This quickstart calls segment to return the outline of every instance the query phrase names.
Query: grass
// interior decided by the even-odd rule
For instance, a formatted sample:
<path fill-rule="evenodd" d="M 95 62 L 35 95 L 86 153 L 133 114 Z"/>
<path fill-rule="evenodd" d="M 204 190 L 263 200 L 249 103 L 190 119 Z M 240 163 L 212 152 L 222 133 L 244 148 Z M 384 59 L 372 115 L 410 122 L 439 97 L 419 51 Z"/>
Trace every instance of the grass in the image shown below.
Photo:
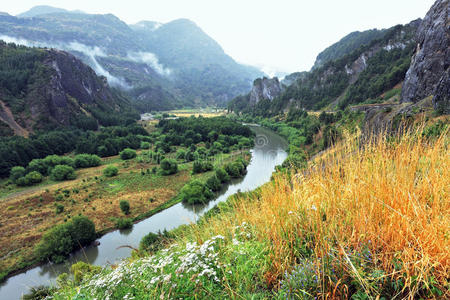
<path fill-rule="evenodd" d="M 448 128 L 434 140 L 423 137 L 421 131 L 407 132 L 394 137 L 381 136 L 362 147 L 357 136 L 352 136 L 315 159 L 305 170 L 297 174 L 277 174 L 272 181 L 256 191 L 235 196 L 199 222 L 177 230 L 169 248 L 149 256 L 135 256 L 117 266 L 105 268 L 98 275 L 88 274 L 80 287 L 68 282 L 55 293 L 55 299 L 65 299 L 78 295 L 101 298 L 107 295 L 118 298 L 134 296 L 140 299 L 187 297 L 191 299 L 210 298 L 258 299 L 275 298 L 292 298 L 309 299 L 320 298 L 385 299 L 448 298 L 450 246 L 449 232 L 450 224 L 450 204 L 448 198 L 450 183 L 450 165 Z"/>

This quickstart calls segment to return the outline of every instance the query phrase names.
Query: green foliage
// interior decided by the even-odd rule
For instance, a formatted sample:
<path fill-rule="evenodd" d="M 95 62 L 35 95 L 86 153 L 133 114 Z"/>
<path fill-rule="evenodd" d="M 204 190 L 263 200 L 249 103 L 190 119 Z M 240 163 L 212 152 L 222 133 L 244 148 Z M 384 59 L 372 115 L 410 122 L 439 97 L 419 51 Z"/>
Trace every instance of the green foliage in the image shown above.
<path fill-rule="evenodd" d="M 193 164 L 193 168 L 192 173 L 194 174 L 201 173 L 205 172 L 210 171 L 213 169 L 213 165 L 209 162 L 208 161 L 204 161 L 196 160 Z"/>
<path fill-rule="evenodd" d="M 133 222 L 131 218 L 117 218 L 115 222 L 117 228 L 120 229 L 128 229 L 132 227 L 133 226 Z"/>
<path fill-rule="evenodd" d="M 143 141 L 142 141 L 140 145 L 140 148 L 143 149 L 149 149 L 151 145 L 150 144 L 149 142 Z"/>
<path fill-rule="evenodd" d="M 221 183 L 226 183 L 230 181 L 230 176 L 224 168 L 219 168 L 215 170 L 216 176 Z"/>
<path fill-rule="evenodd" d="M 221 181 L 216 177 L 218 176 L 214 175 L 210 177 L 209 177 L 206 182 L 207 187 L 211 190 L 211 191 L 216 192 L 220 190 L 222 186 Z"/>
<path fill-rule="evenodd" d="M 82 246 L 84 246 L 95 240 L 95 227 L 94 223 L 84 216 L 78 216 L 66 223 L 55 226 L 49 232 L 45 233 L 41 240 L 35 249 L 36 256 L 42 261 L 48 259 L 54 262 L 59 263 L 72 252 Z"/>
<path fill-rule="evenodd" d="M 119 203 L 120 208 L 122 212 L 126 215 L 128 215 L 130 211 L 130 206 L 129 202 L 125 200 L 121 200 Z"/>
<path fill-rule="evenodd" d="M 95 155 L 85 154 L 79 154 L 75 156 L 74 160 L 74 164 L 76 168 L 85 168 L 98 166 L 101 164 L 101 160 L 99 156 Z"/>
<path fill-rule="evenodd" d="M 31 287 L 30 291 L 26 294 L 22 296 L 21 300 L 35 300 L 44 299 L 47 297 L 51 296 L 55 289 L 54 287 L 46 286 L 38 286 L 36 287 Z"/>
<path fill-rule="evenodd" d="M 103 170 L 103 174 L 107 177 L 112 177 L 117 175 L 119 170 L 118 169 L 116 166 L 112 165 L 109 165 Z"/>
<path fill-rule="evenodd" d="M 224 167 L 225 170 L 228 174 L 230 176 L 233 178 L 238 178 L 243 176 L 246 172 L 246 168 L 245 164 L 241 161 L 240 160 L 236 160 L 236 161 L 226 164 Z"/>
<path fill-rule="evenodd" d="M 75 179 L 76 177 L 75 171 L 71 166 L 65 165 L 56 165 L 52 170 L 50 174 L 51 179 L 56 181 L 71 180 Z"/>
<path fill-rule="evenodd" d="M 183 149 L 179 149 L 178 151 L 177 149 L 176 155 L 176 159 L 182 160 L 185 159 L 186 155 L 186 151 Z"/>
<path fill-rule="evenodd" d="M 178 169 L 178 165 L 175 159 L 163 159 L 161 162 L 160 166 L 161 168 L 161 174 L 167 176 L 167 175 L 171 175 L 177 173 Z"/>
<path fill-rule="evenodd" d="M 207 186 L 200 181 L 198 180 L 193 180 L 182 188 L 180 193 L 182 201 L 191 204 L 205 203 L 211 199 L 213 195 L 212 193 Z"/>
<path fill-rule="evenodd" d="M 127 148 L 123 150 L 119 153 L 121 159 L 126 160 L 128 160 L 136 157 L 136 151 L 132 149 L 128 148 Z"/>
<path fill-rule="evenodd" d="M 12 182 L 17 183 L 17 180 L 25 175 L 25 168 L 24 168 L 20 166 L 16 166 L 12 168 L 10 172 L 10 177 L 9 177 Z"/>
<path fill-rule="evenodd" d="M 101 272 L 102 268 L 101 266 L 94 266 L 90 264 L 81 261 L 71 265 L 71 272 L 73 275 L 75 284 L 79 284 L 84 280 L 92 277 L 92 276 L 97 274 Z"/>
<path fill-rule="evenodd" d="M 55 210 L 56 214 L 59 214 L 63 212 L 64 210 L 64 205 L 57 203 L 55 203 Z"/>

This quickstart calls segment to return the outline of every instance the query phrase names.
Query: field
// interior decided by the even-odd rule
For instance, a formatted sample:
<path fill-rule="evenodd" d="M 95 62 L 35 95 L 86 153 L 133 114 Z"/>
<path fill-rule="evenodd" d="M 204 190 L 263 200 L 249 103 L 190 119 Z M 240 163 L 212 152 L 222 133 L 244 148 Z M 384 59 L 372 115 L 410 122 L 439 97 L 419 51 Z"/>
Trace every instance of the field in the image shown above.
<path fill-rule="evenodd" d="M 171 114 L 169 115 L 174 115 L 178 117 L 189 117 L 193 115 L 197 117 L 201 115 L 201 116 L 206 117 L 214 117 L 226 115 L 227 112 L 226 109 L 220 109 L 206 108 L 204 109 L 185 109 L 168 111 L 167 113 Z"/>
<path fill-rule="evenodd" d="M 212 171 L 195 175 L 191 174 L 193 163 L 178 163 L 179 172 L 170 176 L 164 176 L 151 172 L 152 168 L 158 166 L 142 159 L 142 152 L 138 150 L 138 155 L 135 159 L 124 161 L 117 156 L 103 158 L 101 166 L 77 170 L 77 178 L 71 181 L 55 182 L 48 178 L 37 186 L 20 188 L 13 185 L 7 185 L 4 179 L 0 186 L 0 210 L 1 214 L 0 233 L 0 273 L 4 274 L 10 270 L 19 269 L 33 261 L 33 249 L 44 233 L 57 224 L 68 221 L 71 217 L 83 214 L 93 221 L 98 232 L 104 232 L 115 228 L 114 218 L 125 217 L 119 207 L 119 200 L 127 200 L 130 204 L 130 213 L 127 217 L 138 219 L 156 212 L 163 205 L 176 196 L 181 188 L 189 181 L 194 178 L 204 179 L 211 175 Z M 236 153 L 229 154 L 219 154 L 214 157 L 214 164 L 219 165 L 240 154 Z M 116 165 L 119 169 L 119 174 L 114 177 L 105 177 L 102 170 L 109 165 Z M 63 212 L 57 213 L 56 205 L 63 205 Z M 167 158 L 176 155 L 172 152 Z"/>

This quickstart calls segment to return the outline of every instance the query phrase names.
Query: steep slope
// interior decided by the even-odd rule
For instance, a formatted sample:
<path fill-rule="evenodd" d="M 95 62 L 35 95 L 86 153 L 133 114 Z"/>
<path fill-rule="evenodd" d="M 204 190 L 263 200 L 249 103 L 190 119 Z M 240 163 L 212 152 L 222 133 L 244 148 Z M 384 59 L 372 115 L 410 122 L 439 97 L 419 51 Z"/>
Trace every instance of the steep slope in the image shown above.
<path fill-rule="evenodd" d="M 309 72 L 294 74 L 288 78 L 296 80 L 290 84 L 281 95 L 269 102 L 261 102 L 256 106 L 252 103 L 240 104 L 240 111 L 246 111 L 261 112 L 265 115 L 271 115 L 294 108 L 321 110 L 327 106 L 344 108 L 349 105 L 363 102 L 367 100 L 378 101 L 381 95 L 401 83 L 409 66 L 411 57 L 415 46 L 414 39 L 420 20 L 416 20 L 406 25 L 398 25 L 382 31 L 382 36 L 335 60 L 331 60 Z M 265 107 L 257 107 L 262 105 Z"/>
<path fill-rule="evenodd" d="M 254 78 L 263 75 L 258 70 L 237 64 L 232 58 L 225 54 L 220 46 L 190 20 L 177 20 L 164 24 L 148 21 L 141 22 L 135 25 L 128 25 L 113 15 L 96 15 L 73 12 L 54 12 L 46 10 L 42 14 L 40 9 L 33 9 L 36 15 L 32 18 L 20 18 L 7 15 L 0 15 L 0 39 L 32 46 L 51 47 L 71 52 L 88 64 L 100 75 L 106 76 L 110 84 L 128 92 L 135 99 L 140 110 L 163 109 L 185 106 L 202 105 L 206 103 L 220 104 L 249 89 Z"/>
<path fill-rule="evenodd" d="M 131 104 L 117 92 L 111 90 L 108 86 L 106 78 L 97 76 L 94 71 L 72 55 L 63 51 L 33 48 L 0 42 L 0 118 L 3 126 L 8 125 L 16 134 L 25 135 L 36 130 L 72 125 L 82 128 L 96 129 L 98 125 L 108 125 L 136 115 L 131 108 Z"/>
<path fill-rule="evenodd" d="M 372 30 L 363 31 L 363 32 L 356 31 L 349 34 L 334 44 L 330 46 L 320 53 L 318 55 L 312 69 L 318 68 L 322 66 L 327 62 L 336 60 L 356 50 L 360 47 L 364 45 L 370 44 L 373 40 L 381 38 L 385 32 L 385 30 L 372 29 Z"/>
<path fill-rule="evenodd" d="M 417 102 L 428 96 L 432 95 L 435 109 L 439 109 L 445 112 L 450 112 L 450 80 L 449 76 L 450 56 L 450 41 L 449 0 L 437 0 L 427 14 L 418 30 L 416 38 L 417 47 L 413 57 L 411 65 L 406 75 L 401 97 L 402 102 Z"/>

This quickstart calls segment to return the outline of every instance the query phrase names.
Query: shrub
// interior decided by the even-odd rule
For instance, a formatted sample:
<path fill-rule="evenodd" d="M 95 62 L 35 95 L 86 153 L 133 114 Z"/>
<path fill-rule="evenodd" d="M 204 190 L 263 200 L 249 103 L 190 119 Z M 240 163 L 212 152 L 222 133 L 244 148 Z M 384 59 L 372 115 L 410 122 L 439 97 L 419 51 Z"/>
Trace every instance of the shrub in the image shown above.
<path fill-rule="evenodd" d="M 117 228 L 120 229 L 127 229 L 132 227 L 133 225 L 132 219 L 130 218 L 117 218 L 115 223 Z"/>
<path fill-rule="evenodd" d="M 209 190 L 210 189 L 214 192 L 216 192 L 220 190 L 222 186 L 220 180 L 216 177 L 218 176 L 214 175 L 207 179 L 206 185 L 208 186 Z"/>
<path fill-rule="evenodd" d="M 98 166 L 101 164 L 101 160 L 99 156 L 95 155 L 85 154 L 79 154 L 75 156 L 74 160 L 74 164 L 76 168 L 85 168 Z"/>
<path fill-rule="evenodd" d="M 40 173 L 36 171 L 33 171 L 29 173 L 24 177 L 28 180 L 30 185 L 42 182 L 43 178 L 43 177 Z"/>
<path fill-rule="evenodd" d="M 182 201 L 187 203 L 190 204 L 205 203 L 210 199 L 211 199 L 213 195 L 212 193 L 206 185 L 201 182 L 197 180 L 194 180 L 184 186 L 181 190 L 181 195 Z"/>
<path fill-rule="evenodd" d="M 20 166 L 16 166 L 12 168 L 10 172 L 10 177 L 9 177 L 15 184 L 17 180 L 22 177 L 25 176 L 25 168 L 24 168 Z"/>
<path fill-rule="evenodd" d="M 142 251 L 149 251 L 153 250 L 154 247 L 156 242 L 159 240 L 159 235 L 150 232 L 142 238 L 140 242 L 139 249 Z"/>
<path fill-rule="evenodd" d="M 169 175 L 177 173 L 178 169 L 178 166 L 176 161 L 172 159 L 165 159 L 163 160 L 162 160 L 160 165 L 162 170 L 162 175 Z"/>
<path fill-rule="evenodd" d="M 80 284 L 85 278 L 91 277 L 94 275 L 98 274 L 102 270 L 102 266 L 94 266 L 90 264 L 86 263 L 82 261 L 79 261 L 71 266 L 71 271 L 74 276 L 74 280 L 76 284 Z"/>
<path fill-rule="evenodd" d="M 176 159 L 185 159 L 186 153 L 186 151 L 182 149 L 179 149 L 176 153 Z"/>
<path fill-rule="evenodd" d="M 126 160 L 128 160 L 136 157 L 136 151 L 132 149 L 128 148 L 125 149 L 119 153 L 121 159 Z"/>
<path fill-rule="evenodd" d="M 73 167 L 66 165 L 56 165 L 52 170 L 50 176 L 52 180 L 60 181 L 67 180 L 72 180 L 76 178 L 76 175 L 74 170 Z"/>
<path fill-rule="evenodd" d="M 194 161 L 192 174 L 195 174 L 209 171 L 213 169 L 213 167 L 211 163 L 206 161 L 202 161 L 196 160 L 198 161 Z"/>
<path fill-rule="evenodd" d="M 149 149 L 150 147 L 150 143 L 148 142 L 142 141 L 140 145 L 140 148 L 143 149 Z"/>
<path fill-rule="evenodd" d="M 118 169 L 117 167 L 113 165 L 111 165 L 107 166 L 103 171 L 103 174 L 107 177 L 112 177 L 117 175 L 118 173 Z"/>
<path fill-rule="evenodd" d="M 229 163 L 224 166 L 225 169 L 228 174 L 233 178 L 239 178 L 241 175 L 241 170 L 244 168 L 241 163 L 237 162 L 238 163 L 234 162 L 233 163 Z"/>
<path fill-rule="evenodd" d="M 67 223 L 61 224 L 54 227 L 42 237 L 42 239 L 35 249 L 36 256 L 42 261 L 48 259 L 56 263 L 62 262 L 66 256 L 81 246 L 84 246 L 95 240 L 95 235 L 83 235 L 86 239 L 80 239 L 78 231 L 82 228 L 83 232 L 95 233 L 95 227 L 94 223 L 84 216 L 77 216 Z M 82 223 L 82 226 L 78 225 Z"/>
<path fill-rule="evenodd" d="M 56 205 L 55 203 L 55 210 L 56 214 L 59 214 L 63 212 L 64 210 L 64 206 L 61 204 L 57 203 Z"/>
<path fill-rule="evenodd" d="M 24 176 L 25 177 L 21 177 L 16 180 L 16 184 L 19 186 L 26 186 L 30 185 L 29 179 Z"/>
<path fill-rule="evenodd" d="M 119 204 L 121 211 L 126 215 L 128 215 L 130 210 L 130 206 L 129 202 L 125 200 L 121 200 Z"/>
<path fill-rule="evenodd" d="M 216 175 L 218 179 L 219 179 L 221 183 L 225 183 L 230 181 L 230 177 L 227 172 L 224 168 L 219 168 L 217 169 L 216 170 Z"/>

